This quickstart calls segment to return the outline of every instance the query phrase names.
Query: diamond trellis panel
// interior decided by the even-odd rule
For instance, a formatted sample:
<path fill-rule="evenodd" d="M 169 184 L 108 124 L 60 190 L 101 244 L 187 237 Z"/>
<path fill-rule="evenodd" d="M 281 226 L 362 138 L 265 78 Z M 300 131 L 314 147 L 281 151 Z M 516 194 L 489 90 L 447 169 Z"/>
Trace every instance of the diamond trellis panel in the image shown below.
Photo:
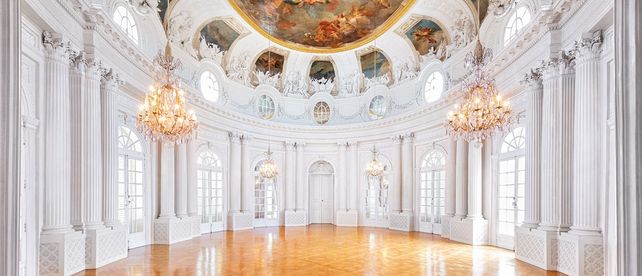
<path fill-rule="evenodd" d="M 181 220 L 179 221 L 174 222 L 176 223 L 172 223 L 171 234 L 171 242 L 179 240 L 182 240 L 191 238 L 191 223 L 188 222 L 190 221 L 185 220 Z"/>
<path fill-rule="evenodd" d="M 391 228 L 398 229 L 409 230 L 410 227 L 409 222 L 409 217 L 405 216 L 396 215 L 392 215 L 388 218 L 390 219 L 389 223 L 389 227 Z"/>
<path fill-rule="evenodd" d="M 59 247 L 59 243 L 44 243 L 40 245 L 40 252 L 39 269 L 41 274 L 55 274 L 59 273 Z"/>
<path fill-rule="evenodd" d="M 556 239 L 552 239 L 551 241 L 551 245 L 549 250 L 551 250 L 550 258 L 551 258 L 550 262 L 553 267 L 557 267 L 559 262 L 558 258 L 559 254 L 558 248 L 559 246 L 559 241 Z"/>
<path fill-rule="evenodd" d="M 557 266 L 559 271 L 568 273 L 569 274 L 577 274 L 577 265 L 575 255 L 576 257 L 576 245 L 571 242 L 563 240 L 558 240 L 558 248 L 557 252 L 558 262 Z"/>
<path fill-rule="evenodd" d="M 450 219 L 448 218 L 442 218 L 441 222 L 442 236 L 449 236 L 450 234 Z"/>
<path fill-rule="evenodd" d="M 66 272 L 73 272 L 78 271 L 84 269 L 85 265 L 85 235 L 75 238 L 65 239 L 65 268 Z"/>
<path fill-rule="evenodd" d="M 168 224 L 162 223 L 155 223 L 154 226 L 154 239 L 156 243 L 165 243 L 169 241 L 168 228 Z"/>
<path fill-rule="evenodd" d="M 469 230 L 466 223 L 456 222 L 451 221 L 450 226 L 450 230 L 451 230 L 450 234 L 450 238 L 454 240 L 462 241 L 466 241 L 468 240 L 466 237 Z"/>
<path fill-rule="evenodd" d="M 110 232 L 107 234 L 103 235 L 98 239 L 97 246 L 98 250 L 97 254 L 97 258 L 99 262 L 110 260 L 127 253 L 127 240 L 126 231 L 115 230 Z"/>
<path fill-rule="evenodd" d="M 597 276 L 604 275 L 604 264 L 603 247 L 600 245 L 589 244 L 584 246 L 584 275 Z"/>
<path fill-rule="evenodd" d="M 528 259 L 540 264 L 545 263 L 545 257 L 544 246 L 545 240 L 535 235 L 530 235 L 516 230 L 516 234 L 515 241 L 516 239 L 515 253 L 516 255 L 526 259 Z"/>

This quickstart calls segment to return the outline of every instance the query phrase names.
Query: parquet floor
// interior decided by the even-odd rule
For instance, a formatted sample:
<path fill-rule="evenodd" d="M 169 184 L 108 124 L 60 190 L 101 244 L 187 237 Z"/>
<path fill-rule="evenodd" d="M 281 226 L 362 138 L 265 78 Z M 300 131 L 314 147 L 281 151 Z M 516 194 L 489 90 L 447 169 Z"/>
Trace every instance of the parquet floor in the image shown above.
<path fill-rule="evenodd" d="M 409 233 L 373 228 L 338 228 L 331 225 L 313 225 L 308 227 L 284 228 L 259 228 L 252 230 L 233 232 L 228 231 L 204 235 L 198 238 L 169 246 L 161 245 L 153 245 L 130 250 L 128 258 L 113 263 L 96 270 L 88 270 L 77 275 L 257 275 L 467 275 L 558 275 L 516 260 L 512 251 L 486 246 L 471 246 L 450 241 L 434 235 L 414 232 Z"/>

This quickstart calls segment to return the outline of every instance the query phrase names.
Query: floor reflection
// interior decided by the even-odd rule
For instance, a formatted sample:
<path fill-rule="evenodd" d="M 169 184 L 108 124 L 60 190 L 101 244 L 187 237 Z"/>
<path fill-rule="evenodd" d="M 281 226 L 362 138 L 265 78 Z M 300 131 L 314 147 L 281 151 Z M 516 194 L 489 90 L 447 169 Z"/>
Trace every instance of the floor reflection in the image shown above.
<path fill-rule="evenodd" d="M 175 244 L 170 246 L 154 245 L 131 250 L 127 259 L 116 262 L 96 270 L 88 270 L 76 275 L 196 275 L 201 276 L 222 275 L 422 275 L 558 275 L 515 260 L 513 252 L 493 247 L 483 246 L 474 247 L 450 241 L 435 235 L 414 232 L 410 233 L 373 228 L 338 228 L 331 225 L 314 225 L 307 227 L 300 227 L 289 229 L 275 227 L 233 232 L 221 232 L 204 235 L 196 239 Z"/>

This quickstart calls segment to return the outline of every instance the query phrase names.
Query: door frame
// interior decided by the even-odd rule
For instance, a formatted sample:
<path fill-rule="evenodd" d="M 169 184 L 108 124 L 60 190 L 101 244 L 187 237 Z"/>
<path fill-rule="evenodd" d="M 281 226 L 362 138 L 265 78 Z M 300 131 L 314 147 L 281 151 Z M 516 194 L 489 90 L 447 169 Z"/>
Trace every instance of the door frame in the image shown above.
<path fill-rule="evenodd" d="M 416 183 L 415 188 L 416 193 L 415 202 L 417 213 L 416 219 L 417 231 L 427 233 L 438 234 L 442 234 L 442 227 L 441 220 L 444 213 L 434 216 L 434 212 L 432 215 L 432 220 L 429 222 L 422 222 L 421 217 L 421 175 L 424 171 L 433 174 L 433 180 L 434 178 L 434 172 L 439 171 L 444 171 L 444 184 L 443 188 L 445 193 L 446 185 L 448 185 L 446 177 L 446 164 L 440 167 L 431 167 L 425 170 L 421 165 L 426 158 L 434 151 L 438 151 L 444 159 L 444 162 L 447 162 L 448 155 L 446 150 L 441 145 L 437 145 L 433 143 L 432 147 L 426 150 L 422 157 L 417 164 L 420 164 L 415 170 L 416 174 L 415 179 Z M 431 189 L 432 193 L 431 200 L 433 200 L 433 204 L 431 204 L 431 209 L 434 209 L 434 195 L 435 185 L 434 187 L 434 180 L 431 184 Z M 446 197 L 442 198 L 444 209 L 446 204 Z M 439 218 L 439 223 L 434 222 L 435 217 Z"/>
<path fill-rule="evenodd" d="M 227 212 L 227 194 L 226 175 L 226 171 L 224 167 L 225 161 L 219 151 L 208 142 L 207 143 L 203 143 L 196 149 L 196 159 L 194 163 L 196 167 L 197 173 L 195 181 L 198 189 L 198 170 L 207 170 L 210 175 L 210 181 L 214 173 L 221 173 L 222 205 L 222 217 L 220 222 L 216 222 L 202 223 L 202 215 L 198 215 L 199 211 L 197 211 L 197 215 L 199 218 L 199 232 L 202 234 L 217 232 L 226 230 Z M 213 167 L 201 167 L 197 160 L 204 151 L 209 151 L 215 155 L 220 164 L 219 168 Z M 197 200 L 201 200 L 198 196 L 197 194 Z M 197 204 L 196 203 L 198 209 L 198 202 Z"/>
<path fill-rule="evenodd" d="M 335 180 L 336 175 L 334 172 L 334 167 L 332 173 L 328 173 L 308 172 L 308 181 L 309 185 L 308 194 L 308 199 L 309 197 L 308 204 L 309 216 L 310 224 L 336 224 L 335 221 Z M 311 196 L 312 190 L 312 182 L 309 180 L 316 175 L 322 175 L 329 176 L 332 181 L 330 187 L 331 189 L 329 195 L 332 200 L 332 205 L 330 211 L 330 222 L 312 222 L 312 205 L 313 205 L 311 201 L 312 195 Z M 321 210 L 322 214 L 322 221 L 324 215 L 323 206 Z M 312 164 L 315 165 L 318 161 Z M 328 162 L 331 166 L 332 165 Z"/>

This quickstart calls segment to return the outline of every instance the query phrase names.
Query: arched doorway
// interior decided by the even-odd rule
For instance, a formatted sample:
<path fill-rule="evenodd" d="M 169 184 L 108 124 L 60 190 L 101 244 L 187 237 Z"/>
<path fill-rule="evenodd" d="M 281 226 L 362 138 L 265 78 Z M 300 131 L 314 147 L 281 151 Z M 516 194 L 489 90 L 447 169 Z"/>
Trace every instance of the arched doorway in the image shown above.
<path fill-rule="evenodd" d="M 422 161 L 419 173 L 418 197 L 419 217 L 419 227 L 420 231 L 430 233 L 441 234 L 441 217 L 444 213 L 445 203 L 445 176 L 446 156 L 443 150 L 438 147 L 429 151 L 425 156 Z"/>
<path fill-rule="evenodd" d="M 505 136 L 502 143 L 499 160 L 498 167 L 497 198 L 497 214 L 496 218 L 497 232 L 497 245 L 509 249 L 514 249 L 514 232 L 515 226 L 524 219 L 524 206 L 525 202 L 524 198 L 525 180 L 525 131 L 524 127 L 517 127 Z"/>
<path fill-rule="evenodd" d="M 225 230 L 224 223 L 224 212 L 223 169 L 221 160 L 213 151 L 208 148 L 200 152 L 197 161 L 197 179 L 198 213 L 201 218 L 201 233 L 207 233 Z"/>
<path fill-rule="evenodd" d="M 310 215 L 310 223 L 334 223 L 334 170 L 332 165 L 325 161 L 321 160 L 311 164 L 309 171 L 309 183 Z"/>
<path fill-rule="evenodd" d="M 126 126 L 120 126 L 119 131 L 118 186 L 118 216 L 121 223 L 127 225 L 129 237 L 129 248 L 141 246 L 145 244 L 145 211 L 144 207 L 145 189 L 145 172 L 144 165 L 145 157 L 142 143 L 138 135 L 133 130 Z"/>
<path fill-rule="evenodd" d="M 279 220 L 278 189 L 278 176 L 270 179 L 264 178 L 261 176 L 259 172 L 262 165 L 265 160 L 260 160 L 254 167 L 255 184 L 254 189 L 254 219 L 253 223 L 254 227 L 279 226 Z"/>

